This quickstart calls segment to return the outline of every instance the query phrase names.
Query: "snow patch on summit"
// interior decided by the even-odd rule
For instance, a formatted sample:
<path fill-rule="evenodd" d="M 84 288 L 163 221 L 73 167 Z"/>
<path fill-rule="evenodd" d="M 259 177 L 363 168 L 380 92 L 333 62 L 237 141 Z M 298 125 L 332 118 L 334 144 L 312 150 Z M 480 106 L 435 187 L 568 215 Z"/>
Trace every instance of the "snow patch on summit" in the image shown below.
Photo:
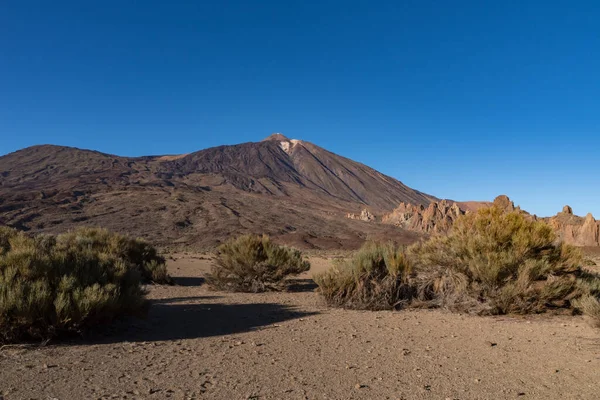
<path fill-rule="evenodd" d="M 293 147 L 301 142 L 300 140 L 292 139 L 288 141 L 280 141 L 280 147 L 288 154 L 290 154 Z"/>
<path fill-rule="evenodd" d="M 280 147 L 287 153 L 289 154 L 290 150 L 290 147 L 291 143 L 286 141 L 281 141 L 280 143 Z"/>

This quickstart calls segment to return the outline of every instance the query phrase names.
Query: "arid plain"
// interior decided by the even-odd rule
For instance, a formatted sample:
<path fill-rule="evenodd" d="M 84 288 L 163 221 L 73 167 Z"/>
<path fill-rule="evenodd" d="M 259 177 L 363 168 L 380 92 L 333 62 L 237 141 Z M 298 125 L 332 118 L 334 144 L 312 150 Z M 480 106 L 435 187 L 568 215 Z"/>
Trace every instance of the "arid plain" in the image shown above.
<path fill-rule="evenodd" d="M 506 317 L 484 317 L 456 314 L 438 310 L 380 311 L 358 311 L 328 308 L 314 289 L 311 274 L 325 269 L 342 253 L 310 255 L 311 270 L 299 278 L 288 292 L 253 294 L 216 292 L 208 289 L 203 280 L 213 262 L 211 254 L 180 254 L 170 255 L 168 266 L 177 286 L 155 285 L 148 287 L 152 305 L 146 319 L 127 319 L 105 331 L 68 342 L 40 347 L 6 346 L 0 352 L 0 392 L 8 399 L 252 399 L 597 399 L 600 364 L 600 331 L 589 326 L 583 317 L 562 316 Z"/>

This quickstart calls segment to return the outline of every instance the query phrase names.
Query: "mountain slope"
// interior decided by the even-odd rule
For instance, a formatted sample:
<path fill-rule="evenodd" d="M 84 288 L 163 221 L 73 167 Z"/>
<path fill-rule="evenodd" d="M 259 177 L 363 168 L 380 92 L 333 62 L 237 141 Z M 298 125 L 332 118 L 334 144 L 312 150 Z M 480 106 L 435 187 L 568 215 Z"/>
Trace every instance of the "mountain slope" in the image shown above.
<path fill-rule="evenodd" d="M 397 236 L 404 239 L 415 235 L 385 226 L 369 224 L 344 218 L 347 213 L 367 206 L 378 212 L 391 211 L 400 201 L 426 205 L 436 198 L 417 191 L 364 165 L 334 154 L 308 142 L 289 140 L 281 135 L 274 135 L 261 142 L 216 147 L 180 156 L 120 157 L 87 150 L 48 145 L 31 147 L 0 157 L 0 223 L 34 231 L 62 231 L 77 225 L 98 225 L 148 238 L 160 244 L 204 247 L 213 245 L 231 235 L 246 232 L 265 232 L 297 245 L 309 247 L 353 247 L 368 236 Z"/>
<path fill-rule="evenodd" d="M 332 196 L 332 201 L 339 200 L 366 205 L 383 210 L 389 210 L 400 201 L 409 201 L 416 204 L 428 204 L 436 198 L 411 189 L 393 178 L 384 175 L 364 165 L 337 155 L 308 142 L 287 139 L 283 135 L 277 134 L 257 143 L 248 143 L 232 146 L 223 146 L 200 151 L 164 165 L 167 171 L 176 171 L 185 176 L 196 174 L 220 174 L 239 189 L 255 192 L 275 194 L 289 194 L 285 189 L 293 186 L 309 189 L 323 195 Z"/>

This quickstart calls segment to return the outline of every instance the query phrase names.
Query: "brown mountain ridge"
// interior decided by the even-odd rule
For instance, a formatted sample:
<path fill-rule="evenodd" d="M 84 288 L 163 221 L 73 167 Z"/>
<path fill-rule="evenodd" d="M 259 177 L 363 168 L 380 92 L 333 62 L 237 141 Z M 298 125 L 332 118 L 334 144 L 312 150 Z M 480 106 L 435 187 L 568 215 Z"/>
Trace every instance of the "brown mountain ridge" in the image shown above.
<path fill-rule="evenodd" d="M 398 181 L 362 164 L 340 156 L 308 142 L 288 139 L 278 133 L 262 141 L 215 147 L 179 156 L 122 157 L 93 151 L 52 145 L 34 146 L 0 157 L 0 223 L 36 232 L 63 231 L 78 225 L 101 226 L 149 239 L 161 245 L 209 247 L 231 235 L 247 232 L 266 233 L 303 247 L 355 247 L 368 236 L 397 237 L 402 240 L 414 239 L 414 234 L 380 224 L 374 225 L 343 218 L 348 211 L 368 207 L 378 213 L 389 212 L 400 202 L 427 205 L 436 198 L 410 188 Z"/>

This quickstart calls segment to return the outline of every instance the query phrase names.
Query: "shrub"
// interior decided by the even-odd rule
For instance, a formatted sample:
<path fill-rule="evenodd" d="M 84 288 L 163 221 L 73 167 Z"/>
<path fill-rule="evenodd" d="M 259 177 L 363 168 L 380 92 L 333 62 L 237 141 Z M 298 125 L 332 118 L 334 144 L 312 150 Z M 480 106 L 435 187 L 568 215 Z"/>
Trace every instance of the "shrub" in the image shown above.
<path fill-rule="evenodd" d="M 379 310 L 397 308 L 407 303 L 413 295 L 413 290 L 409 284 L 409 280 L 412 268 L 402 249 L 392 243 L 382 244 L 368 241 L 354 256 L 349 259 L 336 263 L 332 268 L 314 277 L 320 292 L 325 298 L 329 304 L 346 308 Z"/>
<path fill-rule="evenodd" d="M 78 332 L 95 325 L 109 321 L 118 316 L 140 312 L 145 302 L 141 286 L 139 269 L 113 254 L 100 252 L 88 247 L 76 245 L 61 236 L 57 238 L 46 235 L 32 238 L 18 231 L 0 227 L 0 342 L 6 342 L 27 339 L 45 339 L 69 332 Z"/>
<path fill-rule="evenodd" d="M 585 258 L 583 261 L 583 265 L 587 267 L 593 267 L 597 266 L 596 262 L 593 259 L 589 258 Z"/>
<path fill-rule="evenodd" d="M 58 236 L 56 240 L 63 245 L 79 249 L 83 251 L 87 249 L 112 256 L 122 261 L 139 269 L 143 281 L 164 284 L 172 284 L 173 282 L 170 276 L 168 275 L 164 258 L 158 254 L 157 250 L 153 246 L 141 239 L 135 239 L 99 228 L 79 228 L 75 230 Z"/>
<path fill-rule="evenodd" d="M 574 300 L 573 303 L 577 310 L 590 317 L 592 324 L 593 325 L 600 328 L 600 276 L 594 273 L 589 272 L 585 272 L 583 277 L 580 278 L 579 283 L 584 293 L 580 298 Z"/>
<path fill-rule="evenodd" d="M 504 212 L 495 206 L 458 218 L 449 235 L 434 237 L 409 249 L 409 254 L 414 261 L 418 272 L 415 283 L 418 289 L 418 298 L 425 304 L 448 307 L 452 309 L 489 314 L 524 313 L 536 313 L 557 308 L 577 309 L 572 301 L 590 293 L 590 284 L 584 283 L 584 275 L 587 283 L 598 279 L 581 270 L 582 257 L 577 248 L 565 244 L 557 243 L 555 234 L 551 227 L 544 222 L 536 221 L 518 211 Z"/>
<path fill-rule="evenodd" d="M 17 236 L 22 235 L 18 230 L 8 227 L 4 226 L 0 226 L 0 256 L 8 252 L 11 246 L 9 241 Z"/>
<path fill-rule="evenodd" d="M 600 297 L 588 294 L 577 299 L 574 302 L 575 307 L 583 313 L 591 318 L 592 325 L 596 327 L 600 328 Z"/>
<path fill-rule="evenodd" d="M 244 235 L 228 241 L 219 247 L 217 254 L 216 263 L 211 272 L 207 277 L 207 281 L 211 287 L 221 290 L 248 292 L 259 292 L 280 289 L 286 285 L 286 277 L 296 275 L 309 270 L 310 264 L 304 260 L 301 253 L 297 250 L 276 245 L 266 236 Z"/>

